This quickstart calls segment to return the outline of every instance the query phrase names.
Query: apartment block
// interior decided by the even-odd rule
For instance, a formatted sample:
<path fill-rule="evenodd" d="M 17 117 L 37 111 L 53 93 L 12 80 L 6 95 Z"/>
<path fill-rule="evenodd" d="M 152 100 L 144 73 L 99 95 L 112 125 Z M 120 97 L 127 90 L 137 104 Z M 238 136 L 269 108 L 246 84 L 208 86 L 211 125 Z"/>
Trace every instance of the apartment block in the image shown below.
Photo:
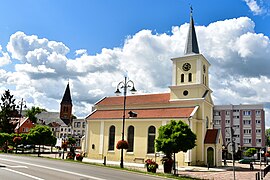
<path fill-rule="evenodd" d="M 214 105 L 214 116 L 213 120 L 214 120 L 213 124 L 215 129 L 221 129 L 222 136 L 224 145 L 228 145 L 231 141 L 231 126 L 234 131 L 234 140 L 237 147 L 251 147 L 260 148 L 265 146 L 265 113 L 264 108 L 262 104 L 245 105 L 239 104 L 241 105 Z"/>

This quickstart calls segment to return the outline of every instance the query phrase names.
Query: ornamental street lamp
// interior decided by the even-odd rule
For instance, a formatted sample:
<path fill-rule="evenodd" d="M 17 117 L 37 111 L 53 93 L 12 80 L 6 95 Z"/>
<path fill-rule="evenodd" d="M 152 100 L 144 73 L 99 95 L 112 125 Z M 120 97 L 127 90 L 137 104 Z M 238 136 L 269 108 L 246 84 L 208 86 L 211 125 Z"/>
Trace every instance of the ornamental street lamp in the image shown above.
<path fill-rule="evenodd" d="M 126 75 L 123 82 L 122 80 L 117 86 L 117 88 L 115 92 L 116 95 L 120 95 L 121 93 L 120 89 L 124 89 L 123 95 L 124 95 L 123 109 L 123 113 L 122 128 L 122 139 L 120 140 L 124 141 L 124 136 L 125 120 L 126 103 L 126 98 L 127 90 L 128 88 L 132 88 L 130 90 L 131 93 L 135 93 L 136 91 L 135 87 L 134 86 L 134 82 L 130 80 L 127 80 L 127 79 Z M 121 150 L 121 157 L 120 166 L 121 168 L 125 167 L 123 165 L 123 147 Z"/>
<path fill-rule="evenodd" d="M 19 110 L 19 117 L 18 128 L 17 133 L 19 137 L 20 129 L 20 123 L 22 116 L 22 108 L 27 108 L 26 103 L 25 99 L 24 101 L 23 99 L 23 97 L 22 100 L 18 102 L 18 105 L 16 106 Z"/>

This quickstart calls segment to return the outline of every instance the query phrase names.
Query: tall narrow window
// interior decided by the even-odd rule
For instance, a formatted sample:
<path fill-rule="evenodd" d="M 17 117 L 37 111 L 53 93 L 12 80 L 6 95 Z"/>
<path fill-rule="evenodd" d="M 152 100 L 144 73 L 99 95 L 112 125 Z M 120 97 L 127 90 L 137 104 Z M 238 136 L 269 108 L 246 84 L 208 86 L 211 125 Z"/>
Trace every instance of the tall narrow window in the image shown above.
<path fill-rule="evenodd" d="M 188 81 L 191 82 L 192 82 L 192 73 L 189 73 L 188 77 Z"/>
<path fill-rule="evenodd" d="M 155 134 L 156 128 L 154 126 L 150 126 L 148 129 L 148 140 L 147 153 L 154 153 L 155 151 L 154 144 L 155 138 Z"/>
<path fill-rule="evenodd" d="M 128 152 L 133 152 L 134 144 L 134 127 L 133 126 L 129 126 L 128 129 L 128 136 L 127 141 L 128 139 L 128 146 L 129 144 L 127 151 Z"/>
<path fill-rule="evenodd" d="M 207 80 L 205 75 L 205 85 L 207 85 Z"/>
<path fill-rule="evenodd" d="M 184 74 L 181 74 L 181 83 L 184 82 Z"/>
<path fill-rule="evenodd" d="M 111 126 L 109 129 L 109 146 L 108 150 L 114 150 L 115 138 L 115 126 Z"/>
<path fill-rule="evenodd" d="M 204 74 L 202 80 L 203 80 L 203 84 L 205 84 L 204 79 Z"/>

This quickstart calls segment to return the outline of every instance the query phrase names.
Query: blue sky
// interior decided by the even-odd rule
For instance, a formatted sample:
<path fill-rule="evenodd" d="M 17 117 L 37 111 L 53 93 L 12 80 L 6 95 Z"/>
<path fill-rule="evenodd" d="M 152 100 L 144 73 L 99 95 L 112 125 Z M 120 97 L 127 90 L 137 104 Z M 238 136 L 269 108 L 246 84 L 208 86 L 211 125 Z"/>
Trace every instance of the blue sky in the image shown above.
<path fill-rule="evenodd" d="M 171 82 L 171 58 L 183 55 L 189 19 L 190 4 L 193 8 L 193 13 L 200 50 L 212 65 L 210 72 L 210 86 L 213 91 L 213 97 L 215 104 L 264 103 L 266 110 L 267 127 L 270 127 L 269 117 L 270 113 L 269 91 L 270 85 L 269 59 L 270 51 L 269 31 L 270 27 L 270 0 L 206 0 L 202 1 L 196 0 L 185 1 L 185 0 L 156 1 L 138 0 L 134 1 L 120 0 L 80 0 L 76 1 L 66 0 L 11 0 L 1 1 L 0 12 L 0 93 L 9 88 L 17 99 L 23 98 L 27 100 L 29 106 L 34 105 L 53 111 L 57 111 L 67 83 L 70 82 L 74 107 L 74 114 L 80 117 L 84 117 L 90 113 L 91 107 L 96 101 L 103 97 L 112 95 L 117 84 L 123 77 L 123 72 L 128 71 L 129 77 L 136 82 L 136 86 L 140 93 L 151 93 L 166 92 Z"/>
<path fill-rule="evenodd" d="M 143 29 L 149 29 L 159 33 L 170 32 L 172 26 L 179 25 L 189 21 L 189 4 L 192 4 L 197 25 L 207 25 L 216 21 L 245 16 L 252 18 L 256 23 L 255 30 L 259 33 L 263 33 L 269 36 L 270 22 L 270 17 L 266 14 L 256 15 L 250 10 L 245 1 L 241 0 L 207 0 L 205 1 L 193 0 L 188 1 L 184 0 L 174 0 L 166 1 L 162 0 L 152 1 L 138 0 L 134 1 L 118 0 L 81 0 L 77 1 L 67 0 L 41 0 L 37 1 L 33 0 L 9 0 L 1 3 L 0 12 L 1 31 L 0 42 L 7 42 L 11 34 L 17 31 L 22 31 L 29 35 L 34 34 L 40 37 L 63 42 L 70 48 L 72 52 L 78 49 L 87 49 L 89 54 L 100 53 L 102 48 L 110 48 L 122 46 L 127 36 L 132 35 Z M 266 0 L 263 7 L 269 8 L 270 1 Z M 72 53 L 68 55 L 72 56 Z"/>

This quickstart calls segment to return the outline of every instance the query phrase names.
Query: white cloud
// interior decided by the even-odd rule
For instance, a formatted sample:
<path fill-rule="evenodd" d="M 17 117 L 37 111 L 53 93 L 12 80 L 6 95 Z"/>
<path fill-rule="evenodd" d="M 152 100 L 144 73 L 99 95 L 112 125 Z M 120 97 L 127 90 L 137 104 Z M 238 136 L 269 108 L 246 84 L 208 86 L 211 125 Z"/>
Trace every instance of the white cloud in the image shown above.
<path fill-rule="evenodd" d="M 75 53 L 76 56 L 81 55 L 87 54 L 87 50 L 85 49 L 78 49 L 80 50 L 76 50 Z"/>
<path fill-rule="evenodd" d="M 41 39 L 34 35 L 30 36 L 26 35 L 22 32 L 18 32 L 12 35 L 8 44 L 7 48 L 12 57 L 21 61 L 21 64 L 15 65 L 15 72 L 0 71 L 0 80 L 8 84 L 16 86 L 16 95 L 23 96 L 33 104 L 37 104 L 44 108 L 58 110 L 60 101 L 63 95 L 68 79 L 70 83 L 74 106 L 74 113 L 78 116 L 84 116 L 90 113 L 90 106 L 95 102 L 104 96 L 109 96 L 114 94 L 117 83 L 123 80 L 123 73 L 127 71 L 130 79 L 134 81 L 136 88 L 139 92 L 163 92 L 168 91 L 168 87 L 171 83 L 172 69 L 172 63 L 170 59 L 175 57 L 179 57 L 183 55 L 188 28 L 188 24 L 182 24 L 184 25 L 172 27 L 172 34 L 155 34 L 149 30 L 142 30 L 126 39 L 123 47 L 119 47 L 111 49 L 102 49 L 101 53 L 96 55 L 88 55 L 86 50 L 82 49 L 76 51 L 74 59 L 66 57 L 69 50 L 63 43 Z M 213 91 L 213 98 L 216 104 L 262 103 L 266 103 L 267 114 L 269 114 L 270 103 L 265 100 L 270 98 L 267 93 L 270 88 L 270 75 L 268 67 L 270 67 L 270 44 L 269 37 L 262 34 L 258 34 L 254 31 L 255 23 L 249 18 L 243 17 L 210 23 L 208 26 L 197 26 L 196 29 L 200 50 L 212 65 L 210 71 L 210 85 Z M 267 120 L 266 125 L 270 127 L 270 122 Z"/>
<path fill-rule="evenodd" d="M 10 57 L 8 53 L 3 51 L 2 48 L 1 44 L 0 46 L 0 53 L 2 56 L 0 58 L 0 67 L 4 66 L 11 63 Z"/>
<path fill-rule="evenodd" d="M 249 8 L 253 13 L 255 15 L 260 15 L 264 13 L 265 13 L 265 12 L 264 8 L 260 6 L 258 2 L 255 0 L 244 0 Z"/>
<path fill-rule="evenodd" d="M 256 1 L 257 0 L 244 0 L 252 12 L 256 15 L 263 13 L 262 12 L 262 10 L 258 5 Z"/>

